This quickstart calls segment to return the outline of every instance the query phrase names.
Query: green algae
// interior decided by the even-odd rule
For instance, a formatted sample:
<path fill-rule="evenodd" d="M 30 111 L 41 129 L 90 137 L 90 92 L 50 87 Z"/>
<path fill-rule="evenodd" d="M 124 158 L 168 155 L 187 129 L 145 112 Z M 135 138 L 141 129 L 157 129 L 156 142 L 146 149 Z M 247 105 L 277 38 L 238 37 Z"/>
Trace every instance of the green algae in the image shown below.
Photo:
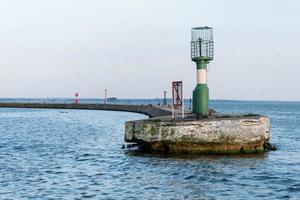
<path fill-rule="evenodd" d="M 243 117 L 256 117 L 261 115 L 257 114 L 250 113 L 248 114 L 243 115 Z"/>

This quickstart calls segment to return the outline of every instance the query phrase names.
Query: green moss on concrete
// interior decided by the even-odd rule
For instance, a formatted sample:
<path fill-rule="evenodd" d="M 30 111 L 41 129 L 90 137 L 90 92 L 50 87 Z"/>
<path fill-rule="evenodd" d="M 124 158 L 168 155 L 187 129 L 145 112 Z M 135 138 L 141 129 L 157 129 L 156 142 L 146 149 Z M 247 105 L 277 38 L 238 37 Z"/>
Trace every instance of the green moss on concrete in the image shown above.
<path fill-rule="evenodd" d="M 256 117 L 261 115 L 257 114 L 250 113 L 248 114 L 243 115 L 243 117 Z"/>
<path fill-rule="evenodd" d="M 151 126 L 149 130 L 149 132 L 152 137 L 158 134 L 159 130 L 159 126 Z"/>
<path fill-rule="evenodd" d="M 147 119 L 146 121 L 153 122 L 161 122 L 162 120 L 158 118 L 149 118 L 151 119 Z"/>
<path fill-rule="evenodd" d="M 226 115 L 219 115 L 221 116 L 216 116 L 216 118 L 232 118 L 234 116 Z"/>

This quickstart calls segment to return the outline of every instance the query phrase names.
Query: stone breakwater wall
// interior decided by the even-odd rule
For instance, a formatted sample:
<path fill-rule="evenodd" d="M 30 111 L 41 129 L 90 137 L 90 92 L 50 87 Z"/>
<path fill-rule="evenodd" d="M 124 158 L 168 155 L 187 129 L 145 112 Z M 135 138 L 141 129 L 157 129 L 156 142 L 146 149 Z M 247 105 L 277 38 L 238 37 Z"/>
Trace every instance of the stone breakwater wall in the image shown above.
<path fill-rule="evenodd" d="M 139 144 L 144 148 L 156 151 L 161 151 L 175 153 L 196 153 L 219 154 L 242 153 L 247 153 L 260 152 L 264 151 L 264 145 L 268 143 L 270 136 L 269 118 L 264 116 L 257 116 L 255 117 L 236 117 L 217 119 L 209 119 L 197 121 L 195 120 L 160 120 L 159 118 L 127 122 L 125 126 L 125 141 Z"/>
<path fill-rule="evenodd" d="M 152 118 L 153 117 L 157 117 L 171 115 L 171 112 L 163 109 L 159 107 L 156 107 L 144 105 L 132 105 L 110 104 L 55 104 L 35 103 L 0 103 L 0 107 L 11 108 L 36 108 L 57 109 L 77 109 L 98 110 L 119 111 L 139 113 L 146 115 Z"/>

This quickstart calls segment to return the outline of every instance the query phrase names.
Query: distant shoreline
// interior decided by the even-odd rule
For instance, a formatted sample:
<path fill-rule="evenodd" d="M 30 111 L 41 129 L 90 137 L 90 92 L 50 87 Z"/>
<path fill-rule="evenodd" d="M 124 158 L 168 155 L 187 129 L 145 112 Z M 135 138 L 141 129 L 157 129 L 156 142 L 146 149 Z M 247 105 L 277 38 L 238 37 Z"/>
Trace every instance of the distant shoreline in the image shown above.
<path fill-rule="evenodd" d="M 12 102 L 33 101 L 59 101 L 67 101 L 71 103 L 75 101 L 74 98 L 67 98 L 59 97 L 47 98 L 21 97 L 15 97 L 17 98 L 9 97 L 2 97 L 1 99 L 0 97 L 0 102 Z M 235 101 L 240 102 L 272 102 L 276 103 L 280 102 L 289 103 L 300 103 L 300 100 L 249 100 L 229 99 L 210 99 L 210 101 L 226 101 L 231 102 Z M 159 100 L 161 101 L 164 99 L 162 98 L 118 98 L 117 102 L 134 101 L 155 101 Z M 83 103 L 86 101 L 99 101 L 99 103 L 103 103 L 104 102 L 104 98 L 80 98 Z M 189 101 L 191 99 L 189 98 L 185 98 L 185 101 Z M 167 98 L 167 100 L 171 102 L 172 98 Z"/>

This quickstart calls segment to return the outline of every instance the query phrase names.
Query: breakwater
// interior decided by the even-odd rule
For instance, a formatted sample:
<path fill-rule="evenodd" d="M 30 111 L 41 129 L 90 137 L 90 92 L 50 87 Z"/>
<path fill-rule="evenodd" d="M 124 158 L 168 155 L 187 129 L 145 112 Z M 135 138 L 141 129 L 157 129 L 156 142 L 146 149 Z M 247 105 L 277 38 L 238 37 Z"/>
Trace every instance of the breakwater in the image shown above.
<path fill-rule="evenodd" d="M 149 116 L 150 118 L 171 115 L 171 112 L 160 107 L 156 107 L 148 105 L 133 105 L 111 104 L 68 104 L 36 103 L 0 103 L 0 107 L 5 108 L 34 108 L 55 109 L 75 109 L 96 110 L 101 110 L 116 111 L 131 112 L 143 114 Z"/>

